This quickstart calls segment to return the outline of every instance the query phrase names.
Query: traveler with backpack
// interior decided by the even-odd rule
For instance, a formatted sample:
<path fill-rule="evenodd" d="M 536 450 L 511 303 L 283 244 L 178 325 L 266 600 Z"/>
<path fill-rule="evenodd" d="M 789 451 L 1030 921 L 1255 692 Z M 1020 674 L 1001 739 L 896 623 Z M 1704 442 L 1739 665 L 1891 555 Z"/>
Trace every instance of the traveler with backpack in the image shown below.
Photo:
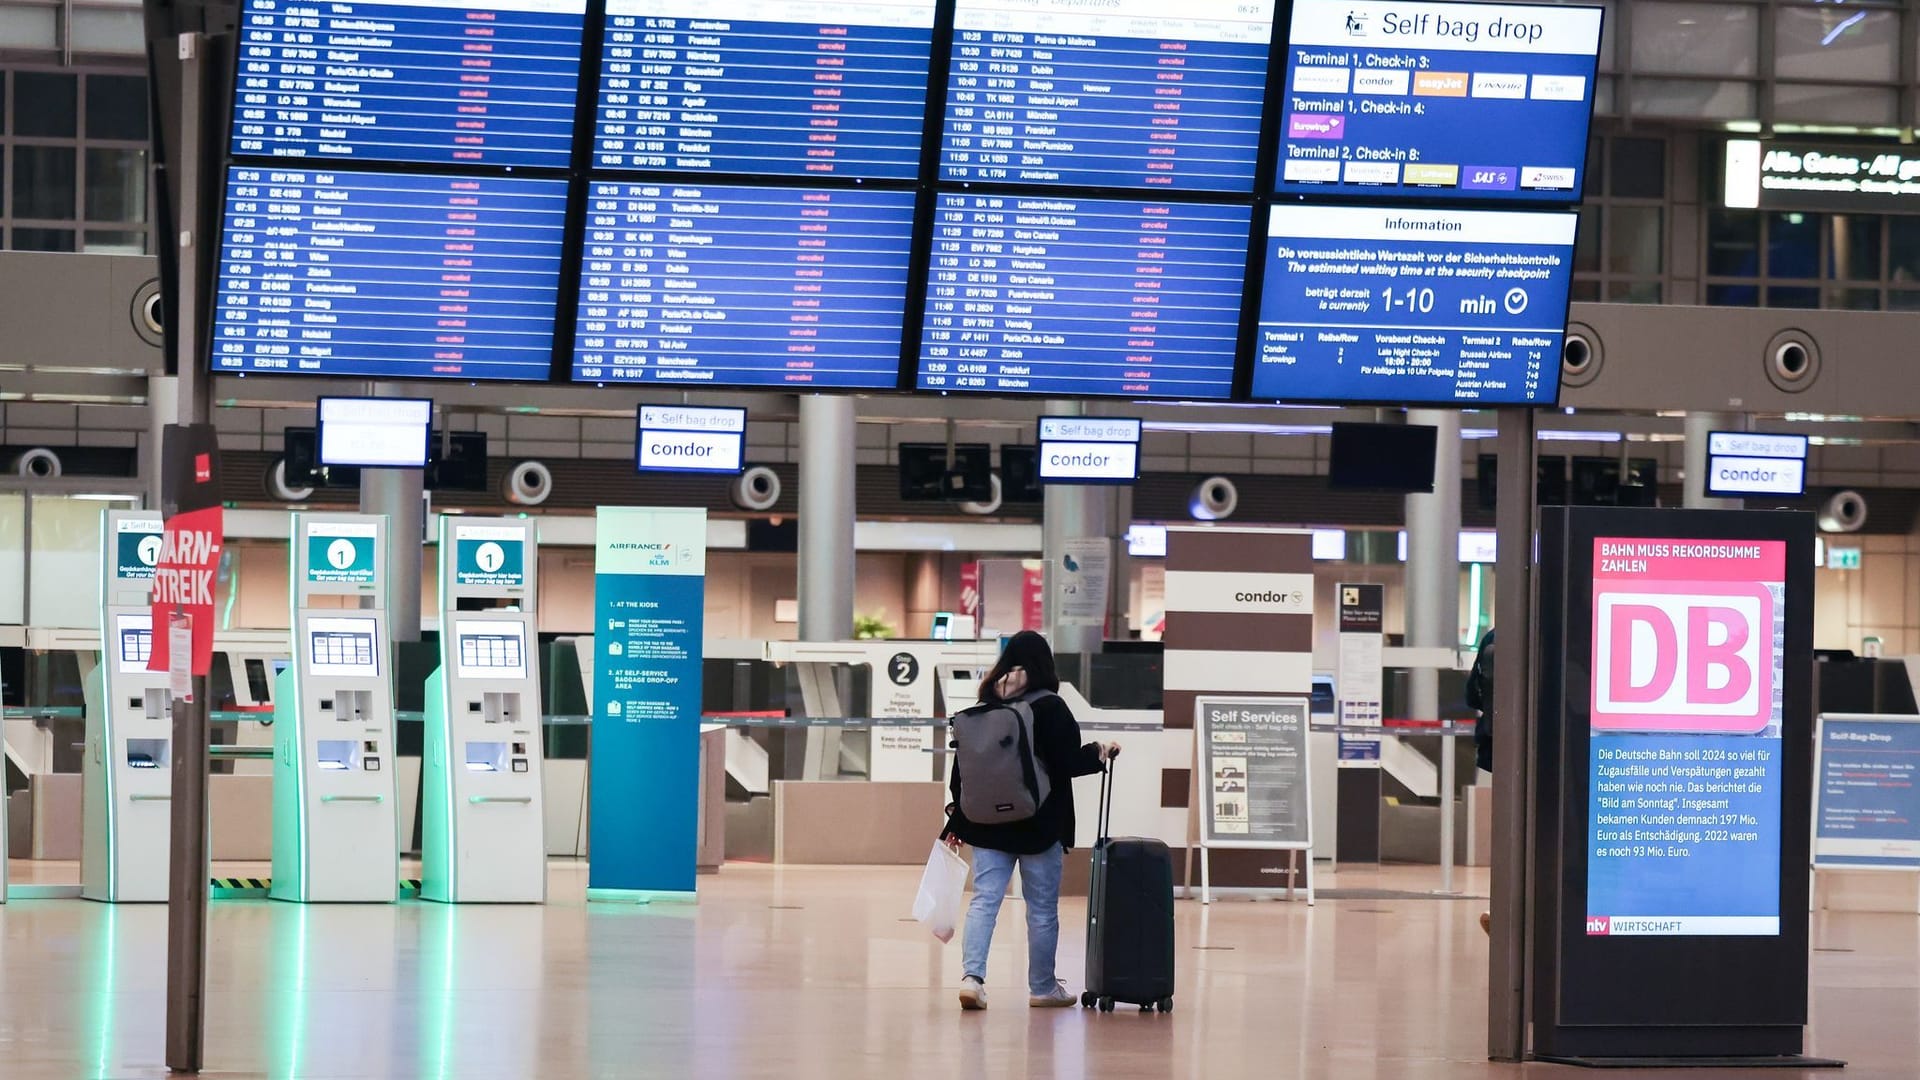
<path fill-rule="evenodd" d="M 1097 774 L 1119 750 L 1114 744 L 1081 743 L 1078 723 L 1057 693 L 1059 681 L 1051 648 L 1039 633 L 1024 631 L 1013 636 L 980 686 L 980 704 L 953 717 L 955 755 L 950 785 L 953 801 L 942 837 L 950 846 L 973 845 L 974 893 L 965 919 L 961 1007 L 968 1012 L 987 1008 L 984 978 L 992 934 L 1016 863 L 1020 871 L 1028 928 L 1029 1006 L 1035 1008 L 1070 1007 L 1079 1000 L 1055 977 L 1059 896 L 1065 851 L 1075 840 L 1075 819 L 1070 782 L 1076 777 Z"/>

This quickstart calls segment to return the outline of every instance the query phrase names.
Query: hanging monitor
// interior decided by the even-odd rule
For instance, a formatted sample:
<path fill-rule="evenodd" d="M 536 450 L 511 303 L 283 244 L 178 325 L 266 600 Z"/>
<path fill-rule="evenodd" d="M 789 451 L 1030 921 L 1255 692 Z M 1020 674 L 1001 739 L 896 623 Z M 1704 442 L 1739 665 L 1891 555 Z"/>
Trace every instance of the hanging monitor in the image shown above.
<path fill-rule="evenodd" d="M 1333 423 L 1331 431 L 1328 482 L 1332 488 L 1431 494 L 1434 489 L 1438 429 L 1429 425 L 1357 423 Z"/>
<path fill-rule="evenodd" d="M 239 71 L 236 78 L 231 147 L 234 156 L 372 162 L 568 168 L 571 162 L 576 92 L 586 0 L 332 0 L 324 5 L 275 0 L 246 0 L 241 9 Z"/>
<path fill-rule="evenodd" d="M 284 374 L 344 377 L 546 381 L 550 373 L 568 183 L 564 180 L 232 166 L 229 170 L 215 289 L 212 364 L 215 373 Z"/>
<path fill-rule="evenodd" d="M 639 472 L 666 472 L 738 474 L 743 468 L 746 410 L 741 408 L 642 405 L 636 413 L 636 465 Z"/>
<path fill-rule="evenodd" d="M 1091 483 L 1130 484 L 1138 479 L 1142 422 L 1138 419 L 1054 416 L 1042 416 L 1038 422 L 1040 480 L 1044 483 L 1086 484 Z"/>
<path fill-rule="evenodd" d="M 992 446 L 984 443 L 963 443 L 950 446 L 944 443 L 902 443 L 897 446 L 899 462 L 900 498 L 904 501 L 987 501 L 992 499 Z"/>
<path fill-rule="evenodd" d="M 431 399 L 407 398 L 323 397 L 317 400 L 318 461 L 324 467 L 424 469 L 430 456 Z"/>
<path fill-rule="evenodd" d="M 1797 497 L 1805 494 L 1805 475 L 1809 441 L 1807 436 L 1730 432 L 1710 432 L 1708 438 L 1706 493 L 1709 497 L 1738 498 L 1753 496 L 1776 496 Z"/>
<path fill-rule="evenodd" d="M 777 0 L 607 0 L 592 161 L 595 170 L 839 177 L 909 180 L 918 178 L 935 14 L 934 0 L 842 0 L 830 3 Z"/>
<path fill-rule="evenodd" d="M 965 393 L 1222 399 L 1231 393 L 1251 210 L 1246 206 L 975 193 L 938 195 L 916 385 L 920 390 Z"/>
<path fill-rule="evenodd" d="M 1281 194 L 1382 199 L 1439 199 L 1466 202 L 1578 202 L 1584 178 L 1603 11 L 1598 6 L 1403 2 L 1399 0 L 1298 0 L 1292 5 L 1274 190 Z"/>
<path fill-rule="evenodd" d="M 1270 207 L 1251 394 L 1256 399 L 1311 403 L 1366 403 L 1484 405 L 1550 405 L 1556 401 L 1572 274 L 1576 213 L 1280 205 Z"/>
<path fill-rule="evenodd" d="M 1275 6 L 1268 0 L 961 0 L 956 5 L 938 178 L 947 181 L 1251 193 Z"/>

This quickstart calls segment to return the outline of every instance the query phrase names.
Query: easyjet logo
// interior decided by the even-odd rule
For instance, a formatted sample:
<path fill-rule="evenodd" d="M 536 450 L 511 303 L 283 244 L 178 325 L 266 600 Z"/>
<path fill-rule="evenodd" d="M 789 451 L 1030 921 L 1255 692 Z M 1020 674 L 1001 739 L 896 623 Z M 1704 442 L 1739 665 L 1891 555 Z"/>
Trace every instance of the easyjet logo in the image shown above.
<path fill-rule="evenodd" d="M 1595 592 L 1592 724 L 1595 729 L 1690 732 L 1754 733 L 1766 727 L 1773 718 L 1773 653 L 1775 606 L 1770 592 L 1756 584 L 1685 583 L 1679 586 L 1637 582 L 1625 589 L 1604 581 Z"/>

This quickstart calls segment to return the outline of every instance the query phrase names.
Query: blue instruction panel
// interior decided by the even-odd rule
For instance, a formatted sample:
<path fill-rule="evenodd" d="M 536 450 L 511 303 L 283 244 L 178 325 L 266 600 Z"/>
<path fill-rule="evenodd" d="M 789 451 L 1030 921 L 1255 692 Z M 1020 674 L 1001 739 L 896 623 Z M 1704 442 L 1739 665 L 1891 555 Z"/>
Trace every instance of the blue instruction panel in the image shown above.
<path fill-rule="evenodd" d="M 1920 869 L 1920 717 L 1900 715 L 1826 715 L 1820 716 L 1813 863 L 1818 867 L 1854 867 Z"/>
<path fill-rule="evenodd" d="M 918 176 L 935 5 L 932 0 L 851 0 L 844 2 L 765 0 L 608 0 L 593 158 L 596 169 L 908 179 Z"/>
<path fill-rule="evenodd" d="M 1273 0 L 957 0 L 939 176 L 945 181 L 1251 192 L 1272 33 Z"/>
<path fill-rule="evenodd" d="M 577 381 L 893 389 L 898 383 L 914 199 L 913 192 L 707 185 L 594 182 L 589 195 L 573 375 Z"/>
<path fill-rule="evenodd" d="M 1577 214 L 1571 212 L 1431 210 L 1286 205 L 1271 207 L 1252 391 L 1254 398 L 1300 402 L 1380 402 L 1486 404 L 1552 404 L 1557 398 Z"/>
<path fill-rule="evenodd" d="M 327 0 L 246 0 L 242 13 L 231 148 L 235 157 L 278 157 L 386 162 L 567 168 L 570 162 L 586 0 Z"/>
<path fill-rule="evenodd" d="M 1411 197 L 1501 201 L 1575 202 L 1581 195 L 1602 20 L 1601 7 L 1361 0 L 1295 0 L 1286 55 L 1276 192 L 1374 198 Z"/>
<path fill-rule="evenodd" d="M 1121 200 L 987 194 L 942 194 L 937 205 L 917 380 L 921 391 L 1222 399 L 1231 391 L 1251 210 L 1246 206 L 1155 203 Z"/>
<path fill-rule="evenodd" d="M 562 180 L 276 169 L 236 166 L 228 170 L 221 253 L 215 287 L 213 370 L 220 372 L 539 380 L 549 377 L 568 183 Z"/>

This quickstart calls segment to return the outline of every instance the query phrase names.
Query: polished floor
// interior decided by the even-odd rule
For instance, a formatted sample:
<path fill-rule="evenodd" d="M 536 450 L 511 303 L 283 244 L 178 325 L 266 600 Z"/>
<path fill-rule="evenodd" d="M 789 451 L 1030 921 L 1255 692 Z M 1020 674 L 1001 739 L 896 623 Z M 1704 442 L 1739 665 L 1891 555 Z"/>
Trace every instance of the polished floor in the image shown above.
<path fill-rule="evenodd" d="M 299 906 L 258 901 L 218 901 L 211 912 L 207 1076 L 505 1078 L 622 1077 L 797 1080 L 984 1078 L 1441 1080 L 1573 1074 L 1551 1065 L 1497 1066 L 1483 1062 L 1486 959 L 1475 900 L 1380 899 L 1178 905 L 1180 989 L 1172 1016 L 1027 1010 L 1023 997 L 1024 930 L 1016 901 L 1008 901 L 989 976 L 992 1009 L 963 1016 L 954 1001 L 960 951 L 939 945 L 907 916 L 918 873 L 911 869 L 785 869 L 737 864 L 703 881 L 698 905 L 643 908 L 584 904 L 584 867 L 555 863 L 550 904 L 542 907 Z M 165 908 L 37 899 L 0 906 L 0 1079 L 163 1076 Z M 1920 1077 L 1920 918 L 1831 914 L 1816 920 L 1811 1050 L 1852 1061 L 1842 1080 Z M 1404 869 L 1321 881 L 1366 889 L 1431 888 L 1435 871 Z M 1077 988 L 1084 904 L 1066 901 L 1061 970 Z M 56 875 L 15 862 L 15 881 Z M 1693 1071 L 1670 1074 L 1698 1080 L 1731 1074 Z"/>

